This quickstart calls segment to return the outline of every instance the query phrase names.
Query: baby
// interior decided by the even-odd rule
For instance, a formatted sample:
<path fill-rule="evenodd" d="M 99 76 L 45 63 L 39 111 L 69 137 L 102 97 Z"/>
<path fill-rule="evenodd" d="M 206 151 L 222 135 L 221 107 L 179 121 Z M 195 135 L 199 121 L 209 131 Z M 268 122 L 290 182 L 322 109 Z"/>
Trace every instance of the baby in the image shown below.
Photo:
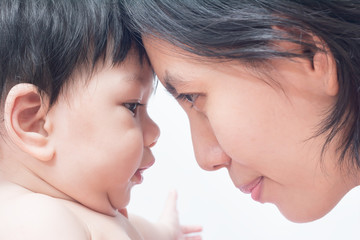
<path fill-rule="evenodd" d="M 121 2 L 113 0 L 84 0 L 80 1 L 52 0 L 0 0 L 0 62 L 1 99 L 0 182 L 0 239 L 33 239 L 72 240 L 93 239 L 200 239 L 199 235 L 191 236 L 186 234 L 200 231 L 199 227 L 180 228 L 174 203 L 160 224 L 153 224 L 139 217 L 127 218 L 126 207 L 130 199 L 130 191 L 133 186 L 142 182 L 142 173 L 155 162 L 150 149 L 156 142 L 159 136 L 159 129 L 147 114 L 146 107 L 154 85 L 154 75 L 142 47 L 125 27 Z"/>

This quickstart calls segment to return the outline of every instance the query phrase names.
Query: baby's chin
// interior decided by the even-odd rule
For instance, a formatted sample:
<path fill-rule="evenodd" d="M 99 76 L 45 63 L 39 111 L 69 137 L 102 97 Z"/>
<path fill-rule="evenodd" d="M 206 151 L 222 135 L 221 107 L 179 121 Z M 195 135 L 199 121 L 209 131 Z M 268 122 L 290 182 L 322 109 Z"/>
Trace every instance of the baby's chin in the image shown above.
<path fill-rule="evenodd" d="M 130 201 L 130 190 L 128 193 L 123 195 L 119 198 L 120 197 L 114 197 L 108 196 L 108 198 L 103 200 L 102 202 L 97 202 L 96 204 L 92 204 L 80 203 L 90 209 L 100 213 L 106 215 L 114 217 L 118 215 L 121 210 L 126 209 L 126 208 Z"/>
<path fill-rule="evenodd" d="M 112 207 L 113 214 L 117 215 L 122 209 L 126 209 L 130 201 L 131 195 L 131 189 L 129 189 L 127 193 L 122 195 L 121 198 L 113 198 L 113 200 L 113 202 L 111 202 L 110 203 Z M 112 199 L 110 198 L 109 197 L 109 201 L 111 201 Z"/>

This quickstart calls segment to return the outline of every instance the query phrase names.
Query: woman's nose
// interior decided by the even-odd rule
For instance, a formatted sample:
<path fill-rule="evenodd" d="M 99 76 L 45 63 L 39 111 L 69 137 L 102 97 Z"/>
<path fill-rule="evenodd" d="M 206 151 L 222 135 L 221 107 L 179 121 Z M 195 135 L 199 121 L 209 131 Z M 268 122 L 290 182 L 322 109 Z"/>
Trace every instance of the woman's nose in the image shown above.
<path fill-rule="evenodd" d="M 212 171 L 217 170 L 221 168 L 229 166 L 231 162 L 231 158 L 227 155 L 221 147 L 211 127 L 209 122 L 206 117 L 202 118 L 202 119 L 198 117 L 197 119 L 190 119 L 191 132 L 192 136 L 193 145 L 196 159 L 200 167 L 205 170 Z"/>

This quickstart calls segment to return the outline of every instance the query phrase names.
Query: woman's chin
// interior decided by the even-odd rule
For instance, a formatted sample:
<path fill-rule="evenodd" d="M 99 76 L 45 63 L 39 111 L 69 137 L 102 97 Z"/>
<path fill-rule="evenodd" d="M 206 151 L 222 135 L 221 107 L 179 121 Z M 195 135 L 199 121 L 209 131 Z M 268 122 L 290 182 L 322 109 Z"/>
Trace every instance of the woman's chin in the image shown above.
<path fill-rule="evenodd" d="M 297 223 L 305 223 L 314 221 L 319 219 L 323 217 L 328 213 L 330 212 L 332 208 L 328 209 L 305 209 L 300 207 L 294 208 L 294 207 L 287 209 L 283 209 L 278 206 L 278 208 L 282 215 L 287 219 L 292 222 Z"/>

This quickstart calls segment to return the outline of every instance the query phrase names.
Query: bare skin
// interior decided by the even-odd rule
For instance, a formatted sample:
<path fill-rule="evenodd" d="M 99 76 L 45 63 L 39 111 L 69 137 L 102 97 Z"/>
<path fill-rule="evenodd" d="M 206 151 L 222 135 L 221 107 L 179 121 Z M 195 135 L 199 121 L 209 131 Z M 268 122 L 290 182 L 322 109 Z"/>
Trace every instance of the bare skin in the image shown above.
<path fill-rule="evenodd" d="M 151 68 L 146 61 L 141 65 L 137 53 L 133 50 L 122 64 L 114 66 L 107 62 L 98 66 L 89 80 L 88 75 L 77 72 L 71 76 L 77 80 L 67 87 L 54 105 L 49 109 L 47 96 L 41 96 L 32 84 L 22 83 L 15 85 L 6 97 L 4 110 L 3 137 L 0 141 L 1 154 L 0 165 L 1 176 L 0 185 L 0 239 L 54 239 L 82 240 L 149 239 L 163 240 L 176 239 L 202 239 L 198 236 L 193 237 L 187 233 L 200 232 L 200 227 L 191 227 L 185 230 L 180 226 L 176 206 L 176 197 L 171 197 L 172 207 L 165 212 L 164 218 L 166 222 L 151 223 L 139 217 L 130 216 L 130 220 L 120 212 L 125 213 L 132 187 L 142 182 L 142 172 L 154 164 L 155 159 L 151 151 L 159 136 L 159 129 L 147 114 L 146 106 L 153 89 L 153 77 Z"/>
<path fill-rule="evenodd" d="M 326 114 L 334 105 L 337 98 L 338 88 L 335 64 L 332 55 L 328 52 L 318 52 L 314 57 L 313 64 L 307 59 L 274 59 L 265 67 L 254 70 L 236 60 L 222 61 L 197 56 L 155 37 L 144 36 L 143 41 L 153 67 L 161 82 L 178 101 L 188 115 L 196 159 L 202 169 L 210 171 L 226 168 L 235 187 L 245 193 L 250 193 L 253 199 L 262 203 L 269 202 L 275 204 L 284 216 L 293 222 L 307 222 L 320 218 L 329 212 L 349 190 L 359 185 L 360 173 L 351 169 L 347 166 L 339 167 L 338 160 L 339 155 L 336 151 L 339 139 L 335 138 L 327 148 L 325 154 L 321 156 L 322 147 L 326 139 L 326 135 L 315 136 Z M 286 51 L 293 49 L 290 43 L 282 42 L 277 44 Z"/>

